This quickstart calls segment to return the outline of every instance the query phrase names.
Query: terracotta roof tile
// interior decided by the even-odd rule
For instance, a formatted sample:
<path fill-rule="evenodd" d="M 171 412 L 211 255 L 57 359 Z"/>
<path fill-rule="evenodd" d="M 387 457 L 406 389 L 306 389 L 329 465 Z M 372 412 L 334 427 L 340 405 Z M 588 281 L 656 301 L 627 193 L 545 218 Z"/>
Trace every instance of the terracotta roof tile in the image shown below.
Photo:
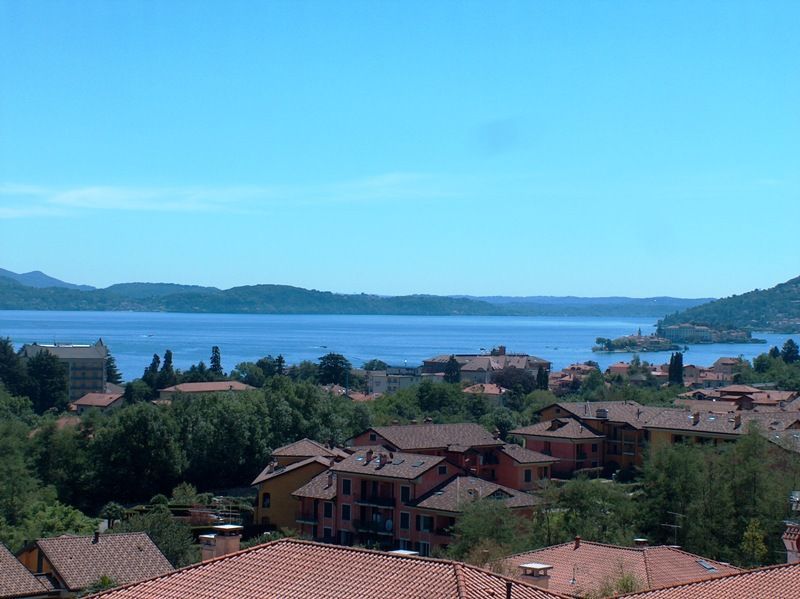
<path fill-rule="evenodd" d="M 330 458 L 315 456 L 284 466 L 276 466 L 273 462 L 268 466 L 252 481 L 251 486 L 257 485 L 267 480 L 281 476 L 285 474 L 302 468 L 312 463 L 317 463 L 326 467 L 330 466 Z"/>
<path fill-rule="evenodd" d="M 603 438 L 603 435 L 599 435 L 577 420 L 573 418 L 555 418 L 555 419 L 512 430 L 510 434 L 551 437 L 556 438 L 583 439 L 596 439 Z"/>
<path fill-rule="evenodd" d="M 581 594 L 595 591 L 605 583 L 614 579 L 622 572 L 633 575 L 642 589 L 649 589 L 659 586 L 739 572 L 738 568 L 665 546 L 645 547 L 625 547 L 582 541 L 577 549 L 574 541 L 512 556 L 502 562 L 508 575 L 526 579 L 518 566 L 531 562 L 542 563 L 553 566 L 550 572 L 549 589 L 564 594 Z M 717 571 L 711 572 L 700 564 L 702 559 Z"/>
<path fill-rule="evenodd" d="M 516 444 L 506 444 L 499 451 L 515 460 L 517 462 L 522 464 L 553 463 L 559 459 L 542 453 L 524 448 Z"/>
<path fill-rule="evenodd" d="M 410 451 L 428 449 L 446 448 L 452 445 L 469 447 L 482 446 L 500 446 L 503 442 L 496 440 L 482 425 L 470 423 L 460 423 L 456 424 L 419 424 L 376 427 L 372 429 L 400 451 Z"/>
<path fill-rule="evenodd" d="M 112 404 L 124 395 L 121 393 L 88 393 L 71 403 L 76 406 L 95 407 L 107 407 Z"/>
<path fill-rule="evenodd" d="M 307 438 L 304 438 L 293 443 L 277 448 L 271 452 L 273 456 L 294 457 L 311 457 L 315 456 L 338 457 L 346 457 L 350 454 L 339 448 L 329 448 L 317 442 Z"/>
<path fill-rule="evenodd" d="M 15 558 L 5 546 L 0 543 L 0 598 L 9 598 L 35 594 L 44 594 L 47 590 L 27 568 Z"/>
<path fill-rule="evenodd" d="M 256 388 L 237 381 L 217 381 L 213 382 L 205 382 L 183 383 L 158 390 L 160 391 L 189 393 L 206 393 L 232 391 L 242 391 L 253 390 Z"/>
<path fill-rule="evenodd" d="M 109 599 L 432 599 L 482 599 L 506 597 L 506 585 L 510 579 L 462 563 L 426 558 L 400 556 L 374 551 L 288 539 L 283 539 L 189 567 L 159 578 L 91 596 Z M 559 596 L 523 583 L 513 582 L 512 595 L 515 599 L 552 599 Z"/>
<path fill-rule="evenodd" d="M 410 480 L 415 479 L 445 460 L 445 457 L 416 454 L 382 452 L 387 459 L 383 461 L 379 459 L 380 453 L 375 451 L 371 460 L 367 461 L 368 451 L 359 451 L 344 460 L 331 466 L 331 471 L 338 472 L 367 475 Z"/>
<path fill-rule="evenodd" d="M 103 576 L 108 576 L 121 585 L 168 573 L 174 569 L 146 533 L 139 533 L 101 534 L 97 543 L 93 543 L 93 536 L 62 536 L 36 540 L 37 545 L 70 590 L 82 589 L 96 581 Z"/>
<path fill-rule="evenodd" d="M 474 500 L 491 497 L 503 501 L 508 508 L 532 507 L 539 502 L 535 496 L 474 477 L 466 476 L 458 476 L 453 479 L 427 493 L 416 503 L 416 507 L 420 508 L 457 513 L 463 512 L 463 506 Z"/>
<path fill-rule="evenodd" d="M 319 474 L 313 478 L 307 483 L 292 493 L 293 496 L 300 497 L 304 497 L 327 500 L 335 499 L 337 494 L 336 473 L 326 471 Z M 329 478 L 332 474 L 332 479 L 329 485 Z"/>
<path fill-rule="evenodd" d="M 633 599 L 797 599 L 800 595 L 800 563 L 794 563 L 762 568 L 728 575 L 710 580 L 692 582 L 649 591 L 626 595 L 624 597 Z"/>

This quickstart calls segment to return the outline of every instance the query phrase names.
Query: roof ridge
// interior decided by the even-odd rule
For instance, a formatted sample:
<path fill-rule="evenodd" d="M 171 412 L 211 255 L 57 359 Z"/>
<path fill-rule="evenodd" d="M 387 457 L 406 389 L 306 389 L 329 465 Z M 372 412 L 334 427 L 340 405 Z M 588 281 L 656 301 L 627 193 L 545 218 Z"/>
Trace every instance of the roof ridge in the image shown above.
<path fill-rule="evenodd" d="M 557 597 L 567 597 L 558 593 L 538 587 L 480 567 L 453 560 L 421 556 L 400 555 L 372 549 L 323 543 L 309 540 L 286 537 L 244 549 L 218 557 L 185 566 L 162 575 L 116 587 L 88 596 L 87 599 L 98 598 L 134 586 L 140 585 L 188 571 L 208 566 L 218 562 L 233 559 L 245 554 L 254 553 L 270 546 L 293 543 L 294 544 L 320 547 L 330 549 L 332 548 L 359 553 L 373 555 L 402 560 L 415 560 L 457 568 L 474 570 L 515 584 L 519 584 L 527 588 L 539 590 Z M 467 595 L 462 595 L 466 599 Z"/>
<path fill-rule="evenodd" d="M 455 576 L 456 584 L 456 594 L 459 599 L 467 599 L 466 591 L 466 587 L 464 578 L 464 574 L 462 570 L 462 565 L 458 563 L 454 563 L 453 566 Z"/>
<path fill-rule="evenodd" d="M 684 582 L 654 588 L 644 591 L 637 591 L 616 596 L 620 598 L 627 597 L 633 597 L 656 591 L 659 591 L 704 583 L 714 583 L 736 577 L 752 574 L 757 574 L 783 568 L 794 567 L 800 568 L 800 563 L 785 563 L 744 570 L 728 574 L 725 574 L 711 578 L 706 577 Z"/>

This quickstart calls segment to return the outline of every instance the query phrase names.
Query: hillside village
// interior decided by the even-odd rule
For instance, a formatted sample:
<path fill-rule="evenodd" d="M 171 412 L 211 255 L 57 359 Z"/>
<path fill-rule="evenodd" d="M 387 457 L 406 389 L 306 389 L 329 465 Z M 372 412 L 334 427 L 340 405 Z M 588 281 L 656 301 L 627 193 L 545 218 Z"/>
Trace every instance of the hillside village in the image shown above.
<path fill-rule="evenodd" d="M 27 540 L 12 553 L 3 546 L 0 597 L 67 597 L 127 584 L 98 597 L 212 596 L 214 586 L 238 585 L 256 575 L 260 582 L 242 596 L 262 597 L 265 589 L 280 588 L 289 596 L 340 597 L 319 587 L 371 589 L 347 596 L 393 597 L 412 580 L 448 595 L 450 587 L 514 597 L 603 597 L 628 592 L 634 595 L 705 597 L 706 588 L 720 588 L 725 597 L 746 597 L 753 576 L 778 589 L 789 588 L 800 576 L 800 525 L 790 517 L 800 510 L 800 494 L 779 498 L 782 514 L 769 528 L 778 532 L 784 557 L 767 561 L 788 564 L 753 570 L 758 561 L 736 565 L 718 555 L 695 554 L 678 546 L 641 537 L 605 537 L 590 527 L 564 528 L 555 538 L 534 530 L 562 512 L 557 495 L 583 483 L 591 495 L 610 485 L 645 485 L 652 462 L 672 451 L 734 447 L 739 440 L 762 439 L 762 455 L 797 487 L 800 446 L 800 391 L 756 381 L 754 366 L 737 358 L 721 358 L 707 367 L 685 364 L 674 355 L 670 364 L 652 365 L 638 359 L 614 364 L 602 372 L 592 363 L 576 364 L 555 372 L 544 358 L 509 352 L 502 345 L 484 354 L 432 356 L 417 367 L 380 365 L 367 371 L 348 367 L 345 378 L 315 383 L 319 399 L 378 415 L 390 401 L 442 389 L 428 417 L 402 417 L 398 412 L 392 422 L 368 425 L 341 440 L 301 437 L 272 448 L 254 478 L 237 480 L 241 488 L 251 487 L 254 499 L 229 502 L 188 492 L 188 499 L 105 510 L 107 524 L 88 535 L 66 529 L 57 536 Z M 66 409 L 55 413 L 57 430 L 79 430 L 87 418 L 113 418 L 131 409 L 171 410 L 211 401 L 232 405 L 254 400 L 263 390 L 245 375 L 189 383 L 176 376 L 161 379 L 174 383 L 154 390 L 146 403 L 131 401 L 131 387 L 109 382 L 108 349 L 100 340 L 88 345 L 27 345 L 17 354 L 21 364 L 50 357 L 64 365 Z M 146 532 L 117 532 L 118 527 L 157 513 L 168 520 L 189 523 L 199 555 L 179 564 L 170 562 Z M 508 555 L 506 547 L 521 547 L 520 543 L 479 545 L 464 527 L 475 519 L 508 518 L 511 536 L 539 538 L 538 546 Z M 437 412 L 451 392 L 493 414 L 528 414 L 516 424 L 487 426 L 489 421 L 442 421 Z M 264 567 L 276 561 L 308 560 L 328 574 L 319 579 Z M 402 566 L 404 577 L 373 586 L 385 571 Z M 199 560 L 203 564 L 178 571 L 172 567 Z M 600 399 L 620 392 L 631 394 L 631 399 Z M 664 523 L 678 538 L 681 522 Z M 566 530 L 578 533 L 563 543 Z"/>

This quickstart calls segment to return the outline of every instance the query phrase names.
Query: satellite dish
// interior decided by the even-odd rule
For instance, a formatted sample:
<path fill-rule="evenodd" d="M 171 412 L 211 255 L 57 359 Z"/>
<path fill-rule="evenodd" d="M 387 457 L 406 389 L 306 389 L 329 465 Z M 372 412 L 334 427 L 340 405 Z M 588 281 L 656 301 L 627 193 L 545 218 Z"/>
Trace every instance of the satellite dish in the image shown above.
<path fill-rule="evenodd" d="M 392 519 L 387 519 L 385 522 L 385 528 L 387 532 L 391 532 L 393 528 L 393 523 Z"/>

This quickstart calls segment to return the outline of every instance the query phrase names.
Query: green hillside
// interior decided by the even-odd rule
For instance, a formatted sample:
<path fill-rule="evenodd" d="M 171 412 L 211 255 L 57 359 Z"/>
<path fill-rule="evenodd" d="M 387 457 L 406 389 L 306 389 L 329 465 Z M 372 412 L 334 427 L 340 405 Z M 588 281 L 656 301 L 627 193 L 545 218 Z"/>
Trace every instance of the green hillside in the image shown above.
<path fill-rule="evenodd" d="M 717 328 L 734 328 L 755 331 L 770 331 L 790 333 L 800 332 L 800 276 L 765 290 L 756 290 L 707 303 L 668 316 L 662 321 L 664 325 L 686 323 L 699 324 Z"/>

